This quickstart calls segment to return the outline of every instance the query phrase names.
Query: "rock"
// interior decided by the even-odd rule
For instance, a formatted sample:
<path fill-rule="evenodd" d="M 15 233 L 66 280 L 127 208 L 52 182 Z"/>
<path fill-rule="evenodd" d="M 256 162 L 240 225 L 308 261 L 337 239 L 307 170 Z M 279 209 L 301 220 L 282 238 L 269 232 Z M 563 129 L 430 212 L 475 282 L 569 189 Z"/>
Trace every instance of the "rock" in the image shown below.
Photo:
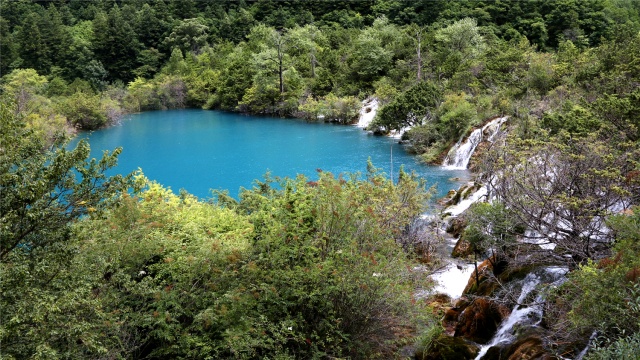
<path fill-rule="evenodd" d="M 476 272 L 474 271 L 471 275 L 467 285 L 462 294 L 472 294 L 480 296 L 491 296 L 503 281 L 499 276 L 507 270 L 508 262 L 502 259 L 494 260 L 487 259 L 478 266 L 478 274 L 479 284 L 476 284 Z"/>
<path fill-rule="evenodd" d="M 509 360 L 532 360 L 534 359 L 545 360 L 554 358 L 544 350 L 542 340 L 536 336 L 523 338 L 510 345 L 505 352 L 505 357 Z"/>
<path fill-rule="evenodd" d="M 440 314 L 444 313 L 451 307 L 452 299 L 449 295 L 445 294 L 438 293 L 430 296 L 425 299 L 425 301 L 429 306 L 432 310 L 434 314 Z"/>
<path fill-rule="evenodd" d="M 447 194 L 445 196 L 438 200 L 438 203 L 444 206 L 448 206 L 452 205 L 453 200 L 456 196 L 457 195 L 457 191 L 452 189 L 453 190 L 449 190 Z"/>
<path fill-rule="evenodd" d="M 523 334 L 513 343 L 501 346 L 496 346 L 489 349 L 483 359 L 484 360 L 552 360 L 559 359 L 545 350 L 542 338 L 542 330 L 535 328 L 531 328 Z"/>
<path fill-rule="evenodd" d="M 444 316 L 442 320 L 442 325 L 445 329 L 445 333 L 451 336 L 455 335 L 455 329 L 457 325 L 460 315 L 467 307 L 470 303 L 467 299 L 463 297 L 458 300 L 454 306 L 450 308 L 445 311 Z"/>
<path fill-rule="evenodd" d="M 473 253 L 471 245 L 468 241 L 465 240 L 463 236 L 461 236 L 456 243 L 451 255 L 454 258 L 467 257 L 472 255 Z M 458 219 L 453 219 L 456 220 Z"/>
<path fill-rule="evenodd" d="M 419 360 L 440 360 L 444 359 L 449 360 L 467 360 L 474 359 L 480 350 L 476 345 L 469 342 L 464 339 L 451 337 L 443 334 L 433 341 L 426 349 L 422 347 L 418 347 L 414 356 L 414 359 Z"/>
<path fill-rule="evenodd" d="M 446 231 L 450 234 L 455 237 L 459 237 L 465 229 L 467 225 L 467 221 L 463 218 L 457 217 L 452 219 L 449 223 Z"/>
<path fill-rule="evenodd" d="M 505 306 L 491 300 L 484 298 L 476 298 L 459 316 L 454 335 L 456 337 L 463 337 L 480 344 L 487 343 L 494 335 L 502 321 L 511 312 Z"/>
<path fill-rule="evenodd" d="M 477 272 L 478 276 L 476 278 L 476 270 L 473 271 L 465 288 L 462 294 L 471 294 L 485 296 L 490 296 L 497 288 L 499 284 L 495 281 L 495 277 L 493 273 L 493 264 L 487 259 L 478 265 Z M 476 279 L 478 279 L 479 283 L 476 283 Z"/>

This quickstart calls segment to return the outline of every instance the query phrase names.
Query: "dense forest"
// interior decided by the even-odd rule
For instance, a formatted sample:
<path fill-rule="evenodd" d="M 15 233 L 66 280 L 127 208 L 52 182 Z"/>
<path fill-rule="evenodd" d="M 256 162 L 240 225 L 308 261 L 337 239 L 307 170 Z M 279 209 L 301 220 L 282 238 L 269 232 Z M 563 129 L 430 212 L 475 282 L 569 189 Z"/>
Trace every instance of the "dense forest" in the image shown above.
<path fill-rule="evenodd" d="M 536 345 L 538 359 L 575 357 L 591 338 L 587 359 L 632 359 L 640 350 L 640 67 L 640 2 L 629 0 L 486 1 L 379 0 L 333 1 L 58 0 L 54 1 L 3 0 L 0 11 L 0 358 L 12 359 L 309 358 L 402 358 L 408 345 L 417 348 L 416 358 L 474 359 L 445 333 L 442 307 L 413 298 L 413 289 L 429 287 L 425 275 L 412 270 L 417 262 L 436 268 L 439 260 L 415 233 L 415 222 L 425 210 L 430 193 L 422 180 L 403 172 L 392 182 L 371 164 L 365 176 L 319 172 L 317 181 L 266 176 L 235 199 L 220 191 L 212 200 L 174 193 L 140 173 L 109 177 L 104 172 L 116 165 L 120 148 L 91 161 L 85 141 L 70 151 L 62 145 L 76 132 L 114 125 L 125 113 L 191 107 L 349 123 L 356 121 L 364 99 L 376 99 L 381 106 L 369 130 L 381 135 L 402 129 L 404 144 L 425 162 L 439 163 L 452 145 L 491 118 L 508 116 L 508 134 L 482 149 L 471 165 L 491 191 L 493 201 L 474 205 L 462 218 L 461 235 L 470 250 L 463 256 L 486 258 L 490 274 L 478 270 L 465 291 L 470 299 L 494 301 L 504 274 L 519 274 L 539 266 L 562 266 L 570 269 L 566 282 L 547 290 L 543 326 L 547 332 Z"/>

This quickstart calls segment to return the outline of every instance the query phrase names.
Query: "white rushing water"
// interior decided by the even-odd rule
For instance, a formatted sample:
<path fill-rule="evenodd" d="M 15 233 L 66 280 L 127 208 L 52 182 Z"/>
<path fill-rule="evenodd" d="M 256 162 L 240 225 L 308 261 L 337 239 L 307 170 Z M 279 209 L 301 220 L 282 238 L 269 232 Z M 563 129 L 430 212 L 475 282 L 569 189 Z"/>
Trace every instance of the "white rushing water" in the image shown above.
<path fill-rule="evenodd" d="M 474 269 L 474 264 L 466 264 L 462 265 L 453 263 L 450 263 L 446 268 L 430 277 L 436 282 L 436 284 L 433 289 L 433 293 L 440 293 L 445 294 L 454 299 L 456 299 L 460 297 Z"/>
<path fill-rule="evenodd" d="M 443 163 L 444 167 L 452 169 L 466 169 L 471 158 L 477 146 L 483 141 L 492 141 L 498 132 L 502 124 L 507 121 L 507 117 L 501 117 L 491 121 L 482 127 L 473 131 L 466 140 L 462 138 L 449 152 Z"/>
<path fill-rule="evenodd" d="M 488 190 L 486 186 L 482 186 L 482 187 L 472 194 L 467 198 L 462 200 L 457 204 L 447 207 L 443 212 L 443 214 L 448 214 L 452 216 L 457 216 L 461 214 L 467 210 L 471 205 L 479 201 L 488 194 Z"/>
<path fill-rule="evenodd" d="M 502 322 L 495 335 L 488 344 L 482 346 L 480 351 L 475 359 L 480 360 L 490 348 L 499 344 L 512 342 L 514 338 L 513 332 L 515 325 L 528 323 L 532 325 L 536 325 L 541 321 L 542 311 L 541 305 L 542 299 L 538 296 L 532 306 L 523 306 L 519 305 L 525 301 L 527 297 L 536 287 L 541 281 L 539 277 L 530 272 L 526 277 L 523 284 L 520 296 L 518 297 L 516 306 L 511 313 L 509 317 Z"/>
<path fill-rule="evenodd" d="M 379 106 L 379 101 L 375 98 L 370 98 L 363 101 L 362 106 L 359 115 L 359 120 L 356 126 L 366 129 L 371 123 L 375 117 Z"/>
<path fill-rule="evenodd" d="M 522 326 L 538 326 L 542 320 L 544 299 L 543 293 L 538 293 L 532 304 L 525 304 L 526 300 L 537 288 L 542 283 L 557 286 L 566 280 L 566 275 L 569 270 L 567 267 L 548 267 L 528 274 L 523 281 L 522 289 L 513 310 L 507 319 L 503 320 L 496 333 L 489 343 L 481 347 L 480 351 L 474 360 L 480 360 L 487 352 L 491 347 L 502 344 L 508 344 L 515 340 L 518 328 Z"/>

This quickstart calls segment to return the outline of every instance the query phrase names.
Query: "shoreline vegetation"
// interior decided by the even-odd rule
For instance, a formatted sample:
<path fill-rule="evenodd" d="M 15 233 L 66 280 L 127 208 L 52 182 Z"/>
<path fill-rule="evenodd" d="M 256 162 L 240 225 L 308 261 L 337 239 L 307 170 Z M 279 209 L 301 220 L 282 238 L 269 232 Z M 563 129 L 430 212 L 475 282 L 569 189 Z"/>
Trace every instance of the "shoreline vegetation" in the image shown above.
<path fill-rule="evenodd" d="M 178 1 L 60 2 L 16 0 L 0 2 L 0 300 L 0 358 L 36 358 L 225 358 L 244 359 L 353 358 L 474 359 L 479 345 L 488 344 L 524 289 L 542 269 L 569 269 L 565 281 L 541 289 L 540 322 L 512 342 L 485 349 L 484 359 L 578 357 L 615 360 L 640 352 L 640 314 L 640 163 L 640 5 L 628 0 L 490 1 L 254 1 L 220 2 Z M 375 115 L 366 129 L 378 134 L 402 134 L 402 140 L 424 162 L 440 162 L 449 148 L 494 117 L 509 117 L 507 133 L 478 145 L 472 163 L 478 183 L 451 196 L 462 198 L 481 188 L 491 201 L 474 204 L 451 220 L 447 232 L 458 238 L 457 255 L 472 262 L 485 260 L 474 271 L 461 299 L 453 306 L 445 296 L 417 300 L 412 292 L 432 286 L 414 266 L 417 260 L 434 269 L 442 261 L 435 251 L 437 236 L 416 224 L 430 193 L 421 180 L 401 171 L 394 185 L 370 164 L 364 179 L 319 173 L 319 180 L 264 178 L 234 200 L 222 191 L 209 202 L 184 193 L 176 194 L 138 173 L 107 178 L 103 173 L 116 164 L 120 148 L 95 161 L 88 160 L 88 145 L 83 141 L 73 151 L 58 147 L 76 130 L 95 130 L 115 122 L 125 113 L 178 108 L 203 108 L 355 124 L 367 99 L 376 99 Z"/>

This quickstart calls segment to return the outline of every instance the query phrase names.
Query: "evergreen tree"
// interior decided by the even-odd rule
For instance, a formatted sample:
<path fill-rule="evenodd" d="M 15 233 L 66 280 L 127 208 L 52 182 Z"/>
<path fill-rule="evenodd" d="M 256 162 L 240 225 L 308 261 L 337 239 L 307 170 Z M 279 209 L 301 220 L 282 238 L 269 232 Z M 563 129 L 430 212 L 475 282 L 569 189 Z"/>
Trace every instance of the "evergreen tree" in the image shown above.
<path fill-rule="evenodd" d="M 136 34 L 132 26 L 123 19 L 121 12 L 118 6 L 115 4 L 108 14 L 103 13 L 99 13 L 93 21 L 94 40 L 93 42 L 94 52 L 97 60 L 101 62 L 107 72 L 107 79 L 113 81 L 118 79 L 127 82 L 134 78 L 133 70 L 137 67 L 136 63 L 140 49 Z"/>

